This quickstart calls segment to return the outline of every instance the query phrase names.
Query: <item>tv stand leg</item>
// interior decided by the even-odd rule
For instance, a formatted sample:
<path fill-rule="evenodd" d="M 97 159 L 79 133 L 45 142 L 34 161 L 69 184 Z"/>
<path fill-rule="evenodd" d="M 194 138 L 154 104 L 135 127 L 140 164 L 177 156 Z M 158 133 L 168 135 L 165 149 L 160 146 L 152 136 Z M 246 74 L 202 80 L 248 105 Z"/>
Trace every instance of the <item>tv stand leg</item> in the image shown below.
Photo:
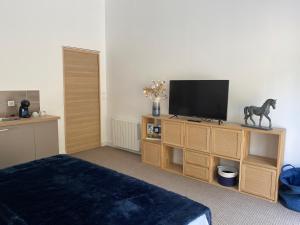
<path fill-rule="evenodd" d="M 221 121 L 220 119 L 218 122 L 219 125 L 222 125 L 223 123 L 222 119 Z"/>
<path fill-rule="evenodd" d="M 174 115 L 169 118 L 170 119 L 171 119 L 175 117 L 175 118 L 179 118 L 178 117 L 177 115 Z"/>

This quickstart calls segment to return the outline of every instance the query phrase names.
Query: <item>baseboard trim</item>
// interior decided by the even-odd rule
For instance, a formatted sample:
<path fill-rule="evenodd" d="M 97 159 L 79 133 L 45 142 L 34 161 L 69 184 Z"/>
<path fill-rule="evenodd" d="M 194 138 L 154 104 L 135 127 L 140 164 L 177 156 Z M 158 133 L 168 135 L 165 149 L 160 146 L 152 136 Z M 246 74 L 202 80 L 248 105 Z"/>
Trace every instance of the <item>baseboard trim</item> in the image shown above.
<path fill-rule="evenodd" d="M 113 145 L 111 142 L 106 142 L 105 145 L 102 146 L 106 146 L 115 148 L 129 152 L 139 155 L 141 155 L 141 151 L 136 151 L 129 149 Z"/>

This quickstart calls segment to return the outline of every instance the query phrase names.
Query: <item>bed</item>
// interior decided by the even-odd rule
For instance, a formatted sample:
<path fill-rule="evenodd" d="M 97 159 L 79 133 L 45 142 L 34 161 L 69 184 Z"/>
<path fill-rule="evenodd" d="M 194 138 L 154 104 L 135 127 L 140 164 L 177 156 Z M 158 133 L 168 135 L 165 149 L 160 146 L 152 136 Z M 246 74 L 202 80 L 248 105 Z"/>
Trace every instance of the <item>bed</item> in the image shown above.
<path fill-rule="evenodd" d="M 211 214 L 210 209 L 203 205 L 187 198 L 134 178 L 67 155 L 59 155 L 31 162 L 0 170 L 0 224 L 11 225 L 211 225 Z"/>

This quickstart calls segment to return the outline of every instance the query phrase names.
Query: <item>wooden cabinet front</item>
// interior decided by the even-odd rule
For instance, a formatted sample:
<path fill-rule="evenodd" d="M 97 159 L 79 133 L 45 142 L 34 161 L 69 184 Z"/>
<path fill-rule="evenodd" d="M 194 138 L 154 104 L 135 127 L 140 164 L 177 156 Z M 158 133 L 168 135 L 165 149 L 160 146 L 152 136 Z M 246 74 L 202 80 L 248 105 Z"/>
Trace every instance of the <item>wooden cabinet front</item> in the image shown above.
<path fill-rule="evenodd" d="M 198 179 L 206 181 L 208 181 L 209 177 L 209 169 L 204 167 L 194 165 L 186 163 L 185 165 L 184 163 L 184 175 L 192 177 Z"/>
<path fill-rule="evenodd" d="M 242 132 L 238 130 L 227 129 L 217 128 L 212 128 L 212 153 L 217 155 L 238 159 L 240 159 L 241 154 L 242 136 Z"/>
<path fill-rule="evenodd" d="M 256 195 L 271 200 L 275 200 L 276 176 L 276 171 L 274 170 L 245 164 L 242 165 L 241 180 L 241 190 L 244 192 Z"/>
<path fill-rule="evenodd" d="M 209 152 L 209 147 L 210 131 L 210 127 L 200 126 L 198 124 L 186 123 L 186 133 L 185 144 L 186 148 L 187 148 L 199 151 L 208 152 Z"/>
<path fill-rule="evenodd" d="M 162 127 L 163 141 L 166 145 L 167 144 L 175 146 L 183 147 L 184 143 L 184 122 L 173 121 L 165 120 L 163 123 Z"/>
<path fill-rule="evenodd" d="M 142 157 L 143 161 L 149 164 L 160 167 L 161 163 L 161 146 L 162 145 L 149 142 L 144 141 L 142 144 Z"/>
<path fill-rule="evenodd" d="M 201 154 L 194 152 L 186 150 L 185 153 L 184 159 L 185 163 L 193 164 L 196 165 L 204 167 L 209 167 L 209 156 L 204 154 Z"/>

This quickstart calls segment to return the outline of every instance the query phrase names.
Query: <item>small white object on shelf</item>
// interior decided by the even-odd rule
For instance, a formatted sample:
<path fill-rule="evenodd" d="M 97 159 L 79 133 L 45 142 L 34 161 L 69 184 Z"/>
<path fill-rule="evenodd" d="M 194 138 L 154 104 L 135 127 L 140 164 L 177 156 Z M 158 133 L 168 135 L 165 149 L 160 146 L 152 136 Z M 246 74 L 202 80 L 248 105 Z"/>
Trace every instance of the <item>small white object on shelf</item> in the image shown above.
<path fill-rule="evenodd" d="M 38 112 L 33 112 L 32 114 L 32 118 L 33 116 L 35 118 L 40 116 Z"/>

